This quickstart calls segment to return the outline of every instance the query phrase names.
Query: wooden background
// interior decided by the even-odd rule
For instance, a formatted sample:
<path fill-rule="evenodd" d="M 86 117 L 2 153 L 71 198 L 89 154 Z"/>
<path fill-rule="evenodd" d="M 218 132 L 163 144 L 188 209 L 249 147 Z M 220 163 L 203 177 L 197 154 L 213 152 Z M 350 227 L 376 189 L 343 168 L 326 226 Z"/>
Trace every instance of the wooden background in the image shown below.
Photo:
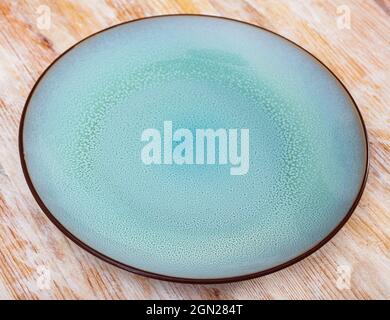
<path fill-rule="evenodd" d="M 85 299 L 161 298 L 208 299 L 269 299 L 298 298 L 337 299 L 390 298 L 390 109 L 389 105 L 390 97 L 390 3 L 386 0 L 320 0 L 316 1 L 206 0 L 127 0 L 83 0 L 66 1 L 54 0 L 31 0 L 27 1 L 1 0 L 0 5 L 0 298 L 7 299 L 21 298 L 36 299 L 76 298 Z M 326 245 L 310 257 L 287 269 L 265 277 L 243 282 L 219 285 L 198 285 L 178 284 L 148 279 L 123 271 L 95 258 L 72 243 L 50 223 L 33 199 L 24 180 L 18 157 L 17 139 L 19 120 L 26 97 L 41 72 L 61 53 L 73 44 L 92 33 L 121 22 L 141 17 L 169 13 L 198 13 L 227 16 L 260 25 L 285 36 L 307 49 L 332 69 L 348 88 L 359 106 L 367 125 L 370 143 L 370 172 L 367 186 L 357 210 L 344 228 Z M 344 28 L 345 16 L 350 11 L 350 28 Z M 50 24 L 41 16 L 50 8 Z"/>

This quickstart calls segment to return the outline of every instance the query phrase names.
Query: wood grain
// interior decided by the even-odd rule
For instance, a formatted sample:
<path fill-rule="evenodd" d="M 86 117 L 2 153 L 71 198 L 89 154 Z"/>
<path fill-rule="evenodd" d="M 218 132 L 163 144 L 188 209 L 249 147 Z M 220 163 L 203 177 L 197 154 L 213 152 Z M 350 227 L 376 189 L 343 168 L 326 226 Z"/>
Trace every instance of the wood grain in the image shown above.
<path fill-rule="evenodd" d="M 390 51 L 390 2 L 386 0 L 269 1 L 251 0 L 234 1 L 210 0 L 133 0 L 82 1 L 38 0 L 24 1 L 2 0 L 0 6 L 0 264 L 0 299 L 150 299 L 292 299 L 390 299 L 390 173 L 389 169 L 390 151 L 390 75 L 389 71 Z M 20 115 L 27 96 L 38 76 L 59 54 L 78 41 L 94 32 L 121 22 L 141 17 L 169 13 L 199 13 L 226 16 L 254 23 L 281 34 L 302 46 L 318 57 L 336 73 L 353 95 L 365 119 L 370 139 L 370 173 L 366 189 L 358 207 L 346 226 L 324 247 L 308 258 L 284 270 L 265 277 L 237 283 L 218 285 L 189 285 L 164 282 L 140 277 L 121 270 L 99 260 L 73 244 L 49 222 L 32 197 L 25 182 L 18 159 L 17 138 Z M 40 25 L 42 5 L 48 6 L 51 13 L 51 25 L 47 30 Z M 339 28 L 340 16 L 345 8 L 351 12 L 351 28 Z M 351 271 L 350 286 L 343 280 L 348 267 Z"/>

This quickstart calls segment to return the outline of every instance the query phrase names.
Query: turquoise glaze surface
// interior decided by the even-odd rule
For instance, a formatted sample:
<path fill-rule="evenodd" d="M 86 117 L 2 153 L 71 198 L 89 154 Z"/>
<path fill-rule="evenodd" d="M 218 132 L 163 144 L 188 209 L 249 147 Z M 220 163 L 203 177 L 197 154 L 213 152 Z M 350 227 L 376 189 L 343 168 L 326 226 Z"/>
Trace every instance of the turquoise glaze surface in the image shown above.
<path fill-rule="evenodd" d="M 76 237 L 97 251 L 124 264 L 161 275 L 196 279 L 215 279 L 245 275 L 266 270 L 284 263 L 310 250 L 337 227 L 349 211 L 361 188 L 366 166 L 366 144 L 363 126 L 349 95 L 331 73 L 310 55 L 286 40 L 264 30 L 235 21 L 199 16 L 171 16 L 141 20 L 112 28 L 83 41 L 56 61 L 41 79 L 31 97 L 25 117 L 23 135 L 24 155 L 31 181 L 43 202 L 57 220 Z M 141 159 L 141 151 L 145 144 L 141 139 L 142 131 L 150 127 L 162 130 L 165 119 L 173 122 L 173 129 L 187 128 L 193 131 L 197 128 L 248 128 L 250 132 L 250 166 L 246 175 L 229 175 L 230 165 L 145 165 Z"/>

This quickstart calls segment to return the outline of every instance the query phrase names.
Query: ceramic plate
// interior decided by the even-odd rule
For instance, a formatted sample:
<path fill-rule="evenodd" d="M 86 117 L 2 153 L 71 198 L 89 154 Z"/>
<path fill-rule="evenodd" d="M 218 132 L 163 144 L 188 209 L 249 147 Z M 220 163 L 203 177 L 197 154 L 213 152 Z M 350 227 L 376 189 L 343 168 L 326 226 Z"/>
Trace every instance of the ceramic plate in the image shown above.
<path fill-rule="evenodd" d="M 205 16 L 175 15 L 143 19 L 109 28 L 80 42 L 63 54 L 45 71 L 30 94 L 21 120 L 20 145 L 22 164 L 28 184 L 42 209 L 59 228 L 79 245 L 103 259 L 130 271 L 163 279 L 194 282 L 220 282 L 238 280 L 266 274 L 294 263 L 320 247 L 338 231 L 352 213 L 362 193 L 367 171 L 367 147 L 366 132 L 359 112 L 349 93 L 331 72 L 313 56 L 286 39 L 261 28 L 234 20 Z"/>

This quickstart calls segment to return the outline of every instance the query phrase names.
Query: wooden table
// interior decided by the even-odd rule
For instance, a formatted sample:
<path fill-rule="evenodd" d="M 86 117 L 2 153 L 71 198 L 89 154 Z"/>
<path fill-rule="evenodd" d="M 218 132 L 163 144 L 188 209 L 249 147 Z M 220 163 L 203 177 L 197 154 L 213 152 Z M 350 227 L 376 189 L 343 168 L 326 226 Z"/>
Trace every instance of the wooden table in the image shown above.
<path fill-rule="evenodd" d="M 36 0 L 26 1 L 2 0 L 0 6 L 0 250 L 0 298 L 56 299 L 61 298 L 99 299 L 148 298 L 220 299 L 331 298 L 390 298 L 390 93 L 390 0 L 320 0 L 316 1 L 206 0 L 128 0 L 84 1 Z M 324 247 L 308 258 L 280 272 L 254 280 L 220 285 L 192 285 L 171 283 L 149 279 L 126 272 L 103 262 L 76 246 L 51 224 L 35 202 L 25 182 L 19 163 L 17 141 L 19 119 L 25 100 L 38 76 L 59 54 L 78 41 L 94 32 L 121 22 L 137 18 L 168 13 L 199 13 L 231 17 L 263 26 L 294 41 L 314 54 L 333 70 L 351 92 L 360 108 L 368 129 L 370 144 L 370 173 L 365 191 L 357 209 L 344 228 Z"/>

